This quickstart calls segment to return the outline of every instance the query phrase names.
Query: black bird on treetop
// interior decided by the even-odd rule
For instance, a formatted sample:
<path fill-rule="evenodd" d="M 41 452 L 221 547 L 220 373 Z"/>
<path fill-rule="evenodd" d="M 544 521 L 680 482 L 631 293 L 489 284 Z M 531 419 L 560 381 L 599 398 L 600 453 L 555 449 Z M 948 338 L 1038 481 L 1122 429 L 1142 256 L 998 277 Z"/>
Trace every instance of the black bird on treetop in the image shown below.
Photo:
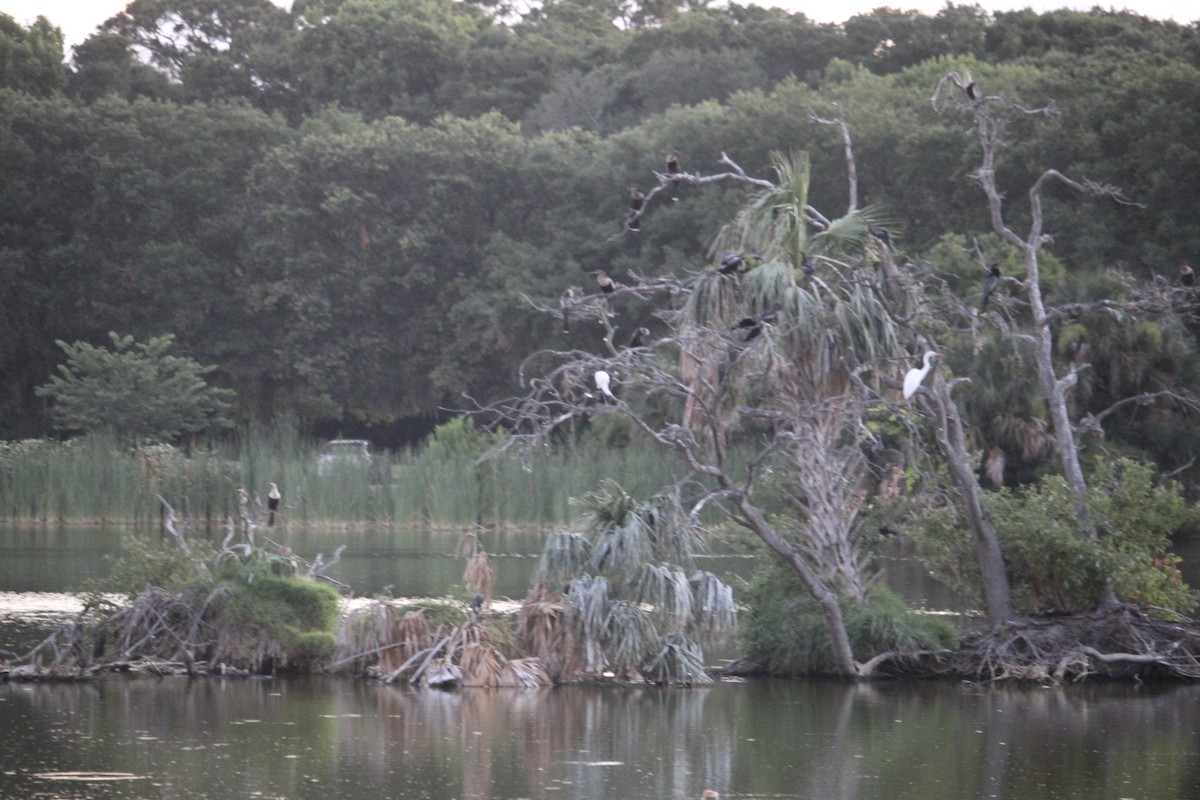
<path fill-rule="evenodd" d="M 995 289 L 999 282 L 1001 273 L 998 264 L 992 264 L 990 268 L 989 273 L 985 281 L 980 308 L 981 313 L 986 312 L 987 306 L 991 295 Z"/>
<path fill-rule="evenodd" d="M 668 154 L 666 158 L 666 166 L 668 174 L 672 175 L 676 175 L 681 171 L 678 152 L 673 148 Z M 671 199 L 673 202 L 678 200 L 677 191 L 677 187 L 679 183 L 678 179 L 671 180 Z"/>
<path fill-rule="evenodd" d="M 1189 287 L 1194 286 L 1196 281 L 1194 270 L 1187 264 L 1181 264 L 1179 268 L 1179 278 L 1182 285 Z"/>
<path fill-rule="evenodd" d="M 639 186 L 635 185 L 629 189 L 629 200 L 630 212 L 627 223 L 627 228 L 631 231 L 640 231 L 640 216 L 644 205 L 645 195 Z"/>
<path fill-rule="evenodd" d="M 628 345 L 629 348 L 636 348 L 641 346 L 650 332 L 648 328 L 644 327 L 639 327 L 633 332 Z"/>
<path fill-rule="evenodd" d="M 721 265 L 718 269 L 719 274 L 728 275 L 740 271 L 744 263 L 744 259 L 741 253 L 726 253 L 721 260 Z"/>
<path fill-rule="evenodd" d="M 747 334 L 743 341 L 748 342 L 756 338 L 762 333 L 764 326 L 774 325 L 778 321 L 779 309 L 775 308 L 763 313 L 757 317 L 750 317 L 741 319 L 734 327 L 737 329 L 747 330 Z"/>
<path fill-rule="evenodd" d="M 871 226 L 870 231 L 871 235 L 880 240 L 885 247 L 890 247 L 892 239 L 889 231 L 884 226 Z"/>
<path fill-rule="evenodd" d="M 569 322 L 570 310 L 573 303 L 575 290 L 574 287 L 569 287 L 560 295 L 559 304 L 562 316 L 562 329 L 565 334 L 570 332 Z"/>

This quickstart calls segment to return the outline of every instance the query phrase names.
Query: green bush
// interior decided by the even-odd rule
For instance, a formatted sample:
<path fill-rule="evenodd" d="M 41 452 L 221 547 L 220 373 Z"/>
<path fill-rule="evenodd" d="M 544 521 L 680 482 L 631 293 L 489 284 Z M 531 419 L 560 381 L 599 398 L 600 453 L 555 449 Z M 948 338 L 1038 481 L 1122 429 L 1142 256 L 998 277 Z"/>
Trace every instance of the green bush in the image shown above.
<path fill-rule="evenodd" d="M 774 675 L 800 675 L 831 674 L 835 672 L 828 632 L 819 606 L 803 588 L 792 573 L 780 565 L 772 564 L 770 568 L 754 579 L 742 597 L 747 609 L 740 616 L 739 638 L 747 659 Z M 880 652 L 932 650 L 950 648 L 956 639 L 954 627 L 946 620 L 912 611 L 888 588 L 876 585 L 865 601 L 842 600 L 843 614 L 855 657 L 863 661 Z"/>
<path fill-rule="evenodd" d="M 1090 511 L 1098 536 L 1092 540 L 1085 535 L 1076 516 L 1073 494 L 1063 478 L 1054 474 L 1018 491 L 1007 489 L 984 495 L 985 506 L 997 530 L 1012 589 L 1014 608 L 1023 613 L 1078 610 L 1093 604 L 1108 581 L 1122 600 L 1185 614 L 1194 609 L 1198 596 L 1181 580 L 1178 557 L 1171 553 L 1169 536 L 1195 516 L 1173 483 L 1155 485 L 1153 468 L 1127 459 L 1098 464 L 1090 478 Z M 924 559 L 950 585 L 961 586 L 967 602 L 982 603 L 982 589 L 971 536 L 954 505 L 923 513 L 920 528 L 905 531 L 922 546 Z"/>
<path fill-rule="evenodd" d="M 121 538 L 121 548 L 118 554 L 104 556 L 109 566 L 106 577 L 88 581 L 84 587 L 85 592 L 118 594 L 131 601 L 148 587 L 153 586 L 175 594 L 198 582 L 202 574 L 198 567 L 212 554 L 205 542 L 191 541 L 192 553 L 190 557 L 172 541 L 155 541 L 125 533 Z"/>

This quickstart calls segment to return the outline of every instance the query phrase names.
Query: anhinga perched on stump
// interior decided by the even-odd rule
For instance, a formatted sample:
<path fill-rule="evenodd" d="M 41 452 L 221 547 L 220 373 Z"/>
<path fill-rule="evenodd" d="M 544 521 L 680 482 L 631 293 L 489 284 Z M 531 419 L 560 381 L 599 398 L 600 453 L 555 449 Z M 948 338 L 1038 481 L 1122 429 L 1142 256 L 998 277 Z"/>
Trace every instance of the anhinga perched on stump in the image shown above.
<path fill-rule="evenodd" d="M 269 514 L 268 517 L 268 527 L 273 526 L 276 513 L 279 508 L 282 497 L 281 493 L 276 483 L 270 483 L 270 489 L 267 502 Z"/>

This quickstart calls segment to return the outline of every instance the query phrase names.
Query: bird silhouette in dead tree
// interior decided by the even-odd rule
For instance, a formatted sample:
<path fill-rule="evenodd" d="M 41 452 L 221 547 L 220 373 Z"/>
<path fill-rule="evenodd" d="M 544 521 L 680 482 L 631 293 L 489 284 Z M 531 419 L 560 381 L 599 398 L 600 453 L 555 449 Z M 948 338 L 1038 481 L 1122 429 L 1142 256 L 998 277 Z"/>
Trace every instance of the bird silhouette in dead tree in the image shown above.
<path fill-rule="evenodd" d="M 570 332 L 570 311 L 574 301 L 575 287 L 568 287 L 560 296 L 559 301 L 559 307 L 561 312 L 562 324 L 562 330 L 565 334 Z"/>
<path fill-rule="evenodd" d="M 679 154 L 674 148 L 668 154 L 666 158 L 666 165 L 667 173 L 672 176 L 678 175 L 681 171 L 680 165 Z M 678 178 L 671 179 L 671 193 L 670 197 L 673 202 L 678 201 L 678 186 L 680 182 Z"/>
<path fill-rule="evenodd" d="M 598 269 L 590 273 L 594 278 L 601 292 L 605 295 L 606 307 L 606 313 L 610 316 L 614 316 L 613 305 L 613 300 L 612 296 L 615 291 L 616 285 L 612 278 L 603 270 Z"/>
<path fill-rule="evenodd" d="M 629 191 L 629 206 L 630 210 L 626 225 L 629 230 L 635 232 L 640 231 L 640 220 L 645 200 L 645 195 L 639 185 L 633 185 Z"/>
<path fill-rule="evenodd" d="M 1000 281 L 1001 274 L 998 264 L 992 264 L 985 282 L 980 307 L 980 312 L 985 313 L 991 296 Z"/>

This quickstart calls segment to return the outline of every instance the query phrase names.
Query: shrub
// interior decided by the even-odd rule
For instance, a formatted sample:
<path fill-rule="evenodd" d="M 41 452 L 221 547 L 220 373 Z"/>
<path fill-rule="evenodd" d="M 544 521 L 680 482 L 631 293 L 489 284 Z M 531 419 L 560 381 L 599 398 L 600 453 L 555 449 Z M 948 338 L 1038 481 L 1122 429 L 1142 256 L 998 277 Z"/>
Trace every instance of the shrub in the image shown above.
<path fill-rule="evenodd" d="M 1194 517 L 1175 483 L 1154 484 L 1154 469 L 1126 458 L 1099 464 L 1090 478 L 1089 503 L 1098 538 L 1086 538 L 1076 517 L 1073 494 L 1063 478 L 1054 474 L 1018 491 L 1007 489 L 984 495 L 985 506 L 997 530 L 1012 589 L 1014 609 L 1026 613 L 1078 610 L 1093 604 L 1108 581 L 1122 600 L 1185 614 L 1194 609 L 1198 596 L 1181 580 L 1178 557 L 1171 553 L 1169 536 Z M 967 602 L 982 603 L 982 586 L 970 536 L 955 505 L 923 513 L 920 528 L 906 532 L 921 545 L 925 561 L 949 584 L 961 586 Z"/>
<path fill-rule="evenodd" d="M 749 660 L 775 675 L 806 675 L 835 673 L 828 631 L 819 607 L 790 572 L 781 565 L 774 564 L 753 580 L 743 598 L 747 608 L 742 617 L 740 636 L 743 649 Z M 945 620 L 909 610 L 897 595 L 885 587 L 876 585 L 863 601 L 842 600 L 842 609 L 855 658 L 863 661 L 880 652 L 944 649 L 953 645 L 956 636 L 953 626 Z"/>

